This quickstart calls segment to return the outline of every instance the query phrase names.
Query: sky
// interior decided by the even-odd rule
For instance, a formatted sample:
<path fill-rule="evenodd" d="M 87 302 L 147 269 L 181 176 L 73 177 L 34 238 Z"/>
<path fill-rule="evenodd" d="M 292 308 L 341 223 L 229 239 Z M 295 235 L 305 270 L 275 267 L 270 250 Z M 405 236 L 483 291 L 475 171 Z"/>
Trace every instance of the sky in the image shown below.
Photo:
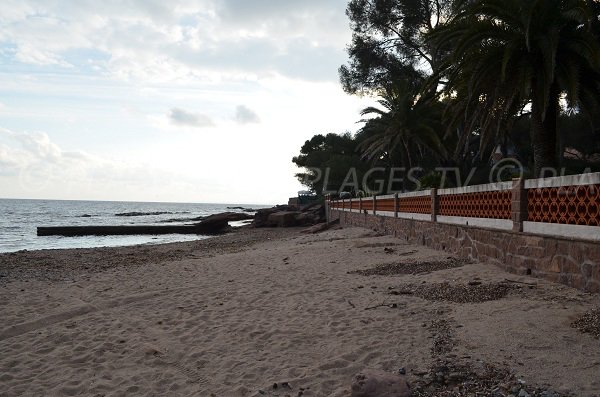
<path fill-rule="evenodd" d="M 370 100 L 344 94 L 336 70 L 347 61 L 346 47 L 352 37 L 345 11 L 347 0 L 203 0 L 199 1 L 129 0 L 38 0 L 2 0 L 0 7 L 0 198 L 15 198 L 271 204 L 282 203 L 303 189 L 293 175 L 300 170 L 290 161 L 304 142 L 317 133 L 357 131 L 360 109 L 370 105 Z"/>

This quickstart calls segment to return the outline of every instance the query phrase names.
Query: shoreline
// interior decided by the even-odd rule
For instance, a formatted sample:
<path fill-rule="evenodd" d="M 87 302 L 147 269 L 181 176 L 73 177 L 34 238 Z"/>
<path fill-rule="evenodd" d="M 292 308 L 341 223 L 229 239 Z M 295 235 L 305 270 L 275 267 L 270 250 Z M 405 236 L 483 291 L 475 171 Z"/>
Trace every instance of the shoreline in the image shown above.
<path fill-rule="evenodd" d="M 236 208 L 253 209 L 239 204 L 181 203 L 157 203 L 125 202 L 53 201 L 44 200 L 41 204 L 25 200 L 6 201 L 0 199 L 0 207 L 5 216 L 0 221 L 0 252 L 17 252 L 22 250 L 61 249 L 108 246 L 129 246 L 138 244 L 175 242 L 197 239 L 195 235 L 186 235 L 134 236 L 92 236 L 77 238 L 41 237 L 37 236 L 38 228 L 105 226 L 166 226 L 191 224 L 207 216 L 228 212 L 244 212 Z M 237 223 L 232 221 L 231 225 L 235 227 Z M 259 205 L 255 208 L 263 208 Z"/>
<path fill-rule="evenodd" d="M 132 245 L 82 248 L 65 248 L 30 250 L 24 250 L 13 252 L 0 252 L 0 286 L 11 281 L 25 280 L 29 277 L 36 281 L 56 281 L 68 279 L 68 275 L 60 273 L 66 271 L 75 271 L 89 275 L 122 266 L 138 266 L 149 263 L 158 263 L 166 261 L 180 260 L 190 257 L 195 258 L 235 251 L 268 239 L 285 237 L 297 234 L 302 228 L 268 229 L 240 226 L 223 235 L 209 236 L 197 240 L 161 243 L 149 243 Z M 94 265 L 89 264 L 94 261 Z"/>
<path fill-rule="evenodd" d="M 132 394 L 136 395 L 297 396 L 349 396 L 353 375 L 368 368 L 403 375 L 413 388 L 414 397 L 464 395 L 452 390 L 462 385 L 491 396 L 493 391 L 535 396 L 597 396 L 600 392 L 600 341 L 570 325 L 585 312 L 600 306 L 600 297 L 531 277 L 509 274 L 492 265 L 461 262 L 443 253 L 359 228 L 336 228 L 316 235 L 300 234 L 300 229 L 248 229 L 200 241 L 131 247 L 37 251 L 0 256 L 0 283 L 2 326 L 0 330 L 0 389 L 10 394 L 95 395 Z"/>

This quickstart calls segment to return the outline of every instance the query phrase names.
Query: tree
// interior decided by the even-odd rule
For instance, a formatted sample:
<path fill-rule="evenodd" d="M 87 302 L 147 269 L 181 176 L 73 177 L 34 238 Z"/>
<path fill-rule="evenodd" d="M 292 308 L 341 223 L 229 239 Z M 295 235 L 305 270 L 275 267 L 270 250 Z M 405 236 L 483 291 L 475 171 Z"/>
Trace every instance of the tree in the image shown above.
<path fill-rule="evenodd" d="M 422 160 L 426 153 L 442 157 L 445 153 L 445 149 L 442 143 L 440 134 L 443 130 L 441 123 L 441 102 L 431 101 L 424 97 L 419 97 L 417 93 L 420 86 L 418 81 L 411 82 L 402 81 L 395 84 L 383 94 L 378 102 L 382 107 L 369 107 L 362 110 L 361 116 L 373 115 L 377 117 L 361 120 L 366 123 L 357 136 L 361 142 L 359 148 L 367 159 L 371 161 L 387 157 L 389 167 L 400 166 L 411 168 L 416 164 L 416 160 Z M 398 154 L 399 158 L 395 158 L 393 154 Z"/>
<path fill-rule="evenodd" d="M 319 134 L 306 141 L 301 148 L 300 154 L 291 160 L 299 167 L 306 168 L 304 172 L 295 174 L 299 181 L 317 194 L 322 194 L 328 191 L 337 191 L 341 188 L 352 169 L 356 169 L 356 176 L 360 184 L 368 168 L 368 164 L 362 161 L 357 149 L 357 141 L 348 133 L 340 135 L 330 133 L 326 135 Z"/>
<path fill-rule="evenodd" d="M 598 13 L 595 1 L 581 0 L 457 0 L 454 15 L 449 22 L 429 35 L 428 39 L 434 46 L 453 49 L 434 77 L 434 81 L 444 76 L 449 81 L 442 92 L 450 99 L 453 127 L 459 122 L 464 124 L 463 134 L 480 133 L 482 148 L 494 142 L 494 137 L 528 107 L 531 112 L 530 138 L 533 152 L 534 172 L 536 177 L 544 167 L 557 167 L 559 162 L 557 121 L 560 113 L 560 100 L 564 98 L 570 108 L 586 112 L 597 107 L 600 84 L 600 48 L 597 37 Z"/>
<path fill-rule="evenodd" d="M 441 23 L 449 18 L 453 9 L 451 0 L 350 0 L 346 12 L 350 20 L 353 33 L 352 42 L 348 48 L 350 63 L 339 68 L 340 79 L 345 91 L 352 94 L 368 92 L 379 92 L 383 88 L 388 87 L 391 82 L 405 79 L 412 80 L 416 76 L 422 74 L 422 70 L 437 71 L 445 50 L 436 43 L 425 41 L 425 35 L 439 27 Z"/>

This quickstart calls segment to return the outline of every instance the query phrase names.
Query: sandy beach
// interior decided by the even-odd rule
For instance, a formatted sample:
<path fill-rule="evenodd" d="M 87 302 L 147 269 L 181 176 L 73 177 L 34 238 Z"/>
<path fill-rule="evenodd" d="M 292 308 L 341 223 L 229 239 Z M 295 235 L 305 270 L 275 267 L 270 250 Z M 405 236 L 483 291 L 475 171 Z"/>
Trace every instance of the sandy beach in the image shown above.
<path fill-rule="evenodd" d="M 506 273 L 494 266 L 456 260 L 448 255 L 359 228 L 336 229 L 313 235 L 294 229 L 249 229 L 203 241 L 138 247 L 26 252 L 0 255 L 0 396 L 132 396 L 350 396 L 353 376 L 366 368 L 404 374 L 416 396 L 462 396 L 469 387 L 486 395 L 600 396 L 600 339 L 571 325 L 585 313 L 600 306 L 600 297 L 534 278 Z"/>

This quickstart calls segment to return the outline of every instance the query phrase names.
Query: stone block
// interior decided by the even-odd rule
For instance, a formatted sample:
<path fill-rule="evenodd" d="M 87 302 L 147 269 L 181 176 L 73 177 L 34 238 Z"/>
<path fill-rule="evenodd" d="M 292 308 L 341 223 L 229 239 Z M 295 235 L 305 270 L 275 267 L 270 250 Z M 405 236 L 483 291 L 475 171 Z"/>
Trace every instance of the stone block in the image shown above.
<path fill-rule="evenodd" d="M 299 212 L 291 211 L 281 211 L 279 212 L 273 213 L 268 216 L 267 224 L 276 226 L 281 227 L 289 227 L 296 226 L 298 223 L 297 217 L 301 214 Z"/>

